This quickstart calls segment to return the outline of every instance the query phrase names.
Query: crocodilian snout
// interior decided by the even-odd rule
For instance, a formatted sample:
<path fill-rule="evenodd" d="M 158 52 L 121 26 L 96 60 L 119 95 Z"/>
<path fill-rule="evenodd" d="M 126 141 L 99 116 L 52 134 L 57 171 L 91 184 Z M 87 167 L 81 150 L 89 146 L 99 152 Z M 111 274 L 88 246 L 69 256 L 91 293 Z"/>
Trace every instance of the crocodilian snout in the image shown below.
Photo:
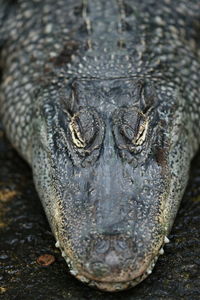
<path fill-rule="evenodd" d="M 33 159 L 32 163 L 35 183 L 59 247 L 69 266 L 72 274 L 82 281 L 106 291 L 113 291 L 122 290 L 137 284 L 150 274 L 172 224 L 186 184 L 191 154 L 187 133 L 190 129 L 185 127 L 185 116 L 182 109 L 176 109 L 174 95 L 179 93 L 170 94 L 171 86 L 168 93 L 164 95 L 165 88 L 158 84 L 160 97 L 157 97 L 157 91 L 151 83 L 138 81 L 133 82 L 133 90 L 129 94 L 124 93 L 124 82 L 106 81 L 100 82 L 92 80 L 84 85 L 82 81 L 74 87 L 74 97 L 62 102 L 51 100 L 51 96 L 36 102 L 43 104 L 38 108 L 40 117 L 34 124 L 35 128 L 35 134 L 32 140 L 33 154 Z M 123 91 L 122 96 L 118 95 L 119 90 Z M 110 87 L 110 92 L 103 93 Z M 105 110 L 102 103 L 106 103 Z M 106 97 L 110 95 L 109 102 Z M 132 97 L 134 101 L 130 103 Z"/>
<path fill-rule="evenodd" d="M 66 231 L 60 239 L 63 243 L 64 253 L 66 253 L 66 259 L 71 265 L 71 273 L 76 276 L 80 280 L 105 291 L 113 291 L 122 290 L 133 286 L 137 284 L 150 274 L 158 254 L 160 248 L 162 247 L 164 235 L 164 226 L 162 220 L 162 205 L 160 189 L 162 183 L 161 178 L 161 170 L 154 160 L 150 160 L 146 165 L 133 167 L 126 162 L 124 163 L 115 153 L 114 146 L 110 145 L 104 150 L 98 164 L 89 168 L 75 168 L 73 175 L 73 179 L 65 186 L 60 205 L 62 222 L 65 226 Z M 110 137 L 109 141 L 113 142 Z"/>
<path fill-rule="evenodd" d="M 87 283 L 91 286 L 93 286 L 105 291 L 116 291 L 121 290 L 135 286 L 137 284 L 150 274 L 152 269 L 154 266 L 158 256 L 152 253 L 152 246 L 145 248 L 144 246 L 147 242 L 140 240 L 140 242 L 133 241 L 133 237 L 117 234 L 104 234 L 97 238 L 91 238 L 86 249 L 84 261 L 75 263 L 75 269 L 71 269 L 72 274 L 82 281 Z M 160 247 L 159 242 L 156 246 Z M 75 258 L 72 262 L 76 262 Z M 155 251 L 158 253 L 159 249 Z"/>

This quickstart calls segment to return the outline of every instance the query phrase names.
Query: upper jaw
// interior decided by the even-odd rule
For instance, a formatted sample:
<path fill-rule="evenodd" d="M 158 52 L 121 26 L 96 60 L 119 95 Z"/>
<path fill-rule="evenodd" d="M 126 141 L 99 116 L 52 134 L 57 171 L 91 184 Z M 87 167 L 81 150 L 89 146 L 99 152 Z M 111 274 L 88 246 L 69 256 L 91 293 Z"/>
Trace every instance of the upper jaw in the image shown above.
<path fill-rule="evenodd" d="M 100 290 L 110 292 L 115 292 L 127 289 L 133 287 L 138 284 L 151 274 L 156 262 L 157 262 L 159 255 L 162 255 L 164 252 L 163 248 L 164 244 L 169 242 L 169 241 L 164 235 L 156 247 L 152 251 L 145 255 L 146 259 L 142 259 L 139 264 L 136 260 L 135 269 L 131 267 L 130 269 L 126 268 L 123 269 L 123 265 L 121 266 L 122 272 L 110 274 L 107 276 L 96 276 L 90 273 L 86 263 L 82 262 L 78 262 L 76 258 L 67 256 L 67 247 L 62 247 L 58 241 L 55 246 L 62 248 L 62 255 L 66 261 L 69 267 L 71 274 L 84 283 L 87 283 L 89 286 L 100 289 Z"/>
<path fill-rule="evenodd" d="M 141 265 L 140 269 L 136 272 L 130 272 L 127 277 L 127 273 L 123 273 L 124 277 L 119 278 L 115 279 L 109 281 L 108 279 L 106 280 L 96 278 L 90 274 L 86 272 L 78 266 L 75 265 L 74 261 L 69 258 L 64 251 L 62 251 L 62 255 L 66 261 L 70 269 L 70 273 L 78 279 L 84 283 L 86 283 L 90 286 L 106 292 L 116 292 L 131 288 L 137 285 L 138 284 L 151 274 L 154 267 L 158 259 L 159 255 L 163 255 L 165 253 L 164 252 L 163 248 L 166 243 L 169 243 L 169 239 L 165 236 L 163 240 L 162 244 L 160 248 L 157 252 L 150 260 L 145 263 Z M 60 242 L 56 242 L 56 247 L 60 247 Z"/>

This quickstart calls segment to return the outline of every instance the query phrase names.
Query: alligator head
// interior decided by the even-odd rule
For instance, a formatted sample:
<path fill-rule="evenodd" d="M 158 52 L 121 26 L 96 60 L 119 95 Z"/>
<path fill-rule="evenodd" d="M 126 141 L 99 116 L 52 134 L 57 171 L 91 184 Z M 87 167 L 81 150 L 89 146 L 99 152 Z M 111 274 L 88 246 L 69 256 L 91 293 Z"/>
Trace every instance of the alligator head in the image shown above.
<path fill-rule="evenodd" d="M 106 291 L 121 290 L 136 285 L 150 274 L 159 255 L 163 253 L 164 243 L 168 241 L 166 237 L 170 230 L 186 185 L 192 148 L 189 140 L 187 116 L 184 108 L 184 102 L 178 89 L 170 83 L 134 78 L 136 79 L 113 79 L 103 80 L 91 79 L 75 80 L 58 89 L 54 87 L 46 88 L 36 101 L 36 117 L 33 124 L 32 163 L 35 183 L 59 247 L 70 268 L 71 273 L 82 281 Z"/>

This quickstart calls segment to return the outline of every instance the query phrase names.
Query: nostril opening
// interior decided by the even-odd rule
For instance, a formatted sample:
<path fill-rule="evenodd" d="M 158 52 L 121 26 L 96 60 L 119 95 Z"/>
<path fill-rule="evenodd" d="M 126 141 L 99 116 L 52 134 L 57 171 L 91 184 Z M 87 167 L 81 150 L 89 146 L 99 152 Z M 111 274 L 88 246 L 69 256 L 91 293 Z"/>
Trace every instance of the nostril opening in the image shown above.
<path fill-rule="evenodd" d="M 104 254 L 109 248 L 110 243 L 109 242 L 108 240 L 99 240 L 96 244 L 96 252 L 100 254 Z"/>
<path fill-rule="evenodd" d="M 121 252 L 122 251 L 126 251 L 128 248 L 128 243 L 126 241 L 122 240 L 116 240 L 115 245 L 116 252 L 117 251 Z"/>

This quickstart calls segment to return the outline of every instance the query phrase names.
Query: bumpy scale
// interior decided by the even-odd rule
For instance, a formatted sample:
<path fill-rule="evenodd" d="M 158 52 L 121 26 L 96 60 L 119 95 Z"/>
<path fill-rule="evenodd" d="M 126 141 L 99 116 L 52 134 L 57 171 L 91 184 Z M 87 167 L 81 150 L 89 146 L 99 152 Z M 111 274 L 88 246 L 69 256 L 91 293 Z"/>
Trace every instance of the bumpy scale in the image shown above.
<path fill-rule="evenodd" d="M 72 274 L 82 281 L 106 291 L 116 291 L 135 286 L 151 273 L 159 254 L 163 254 L 163 245 L 169 241 L 167 237 L 172 225 L 187 182 L 190 162 L 198 148 L 200 137 L 200 0 L 194 0 L 97 0 L 8 0 L 0 0 L 1 97 L 0 102 L 2 119 L 8 136 L 13 145 L 32 167 L 35 184 L 56 240 L 56 244 L 60 249 L 70 268 Z"/>

